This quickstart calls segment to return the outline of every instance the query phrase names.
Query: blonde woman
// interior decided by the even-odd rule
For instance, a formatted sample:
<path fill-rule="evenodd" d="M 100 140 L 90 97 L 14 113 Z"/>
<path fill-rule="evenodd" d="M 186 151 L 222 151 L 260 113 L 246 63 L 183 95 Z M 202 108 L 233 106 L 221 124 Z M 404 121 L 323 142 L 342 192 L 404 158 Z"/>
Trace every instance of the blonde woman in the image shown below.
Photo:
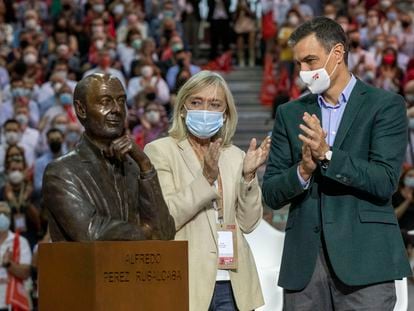
<path fill-rule="evenodd" d="M 176 240 L 188 240 L 189 250 L 189 277 L 190 311 L 211 310 L 252 310 L 264 304 L 255 264 L 250 249 L 242 233 L 251 232 L 258 224 L 262 216 L 261 192 L 255 172 L 265 161 L 268 156 L 271 138 L 267 137 L 257 149 L 256 140 L 252 139 L 247 153 L 232 145 L 231 141 L 237 125 L 237 113 L 233 98 L 224 79 L 218 74 L 208 71 L 202 71 L 189 79 L 179 91 L 173 117 L 173 121 L 168 137 L 157 140 L 147 145 L 145 151 L 158 172 L 163 195 L 176 224 Z"/>

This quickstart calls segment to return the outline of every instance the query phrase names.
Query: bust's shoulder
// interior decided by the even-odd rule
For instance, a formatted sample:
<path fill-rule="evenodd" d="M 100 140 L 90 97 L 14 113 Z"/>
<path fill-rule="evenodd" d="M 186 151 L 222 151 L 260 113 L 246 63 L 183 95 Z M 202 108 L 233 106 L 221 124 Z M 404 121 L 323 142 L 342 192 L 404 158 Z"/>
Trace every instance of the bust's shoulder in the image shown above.
<path fill-rule="evenodd" d="M 74 150 L 52 161 L 47 165 L 45 173 L 45 177 L 47 175 L 54 174 L 52 175 L 59 174 L 57 175 L 63 174 L 67 172 L 75 171 L 79 169 L 79 166 L 82 160 L 77 150 Z"/>

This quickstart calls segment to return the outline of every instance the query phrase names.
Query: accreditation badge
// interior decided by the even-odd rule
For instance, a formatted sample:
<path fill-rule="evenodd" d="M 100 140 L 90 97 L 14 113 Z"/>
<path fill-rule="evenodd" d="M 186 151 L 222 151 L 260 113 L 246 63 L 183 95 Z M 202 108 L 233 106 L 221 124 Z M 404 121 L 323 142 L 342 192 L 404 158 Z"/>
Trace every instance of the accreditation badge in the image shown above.
<path fill-rule="evenodd" d="M 218 269 L 226 270 L 232 270 L 238 268 L 237 240 L 236 229 L 236 224 L 217 224 L 218 246 Z"/>
<path fill-rule="evenodd" d="M 20 232 L 26 232 L 27 228 L 26 224 L 26 220 L 25 215 L 21 213 L 18 213 L 13 216 L 14 224 L 14 229 L 19 231 Z"/>

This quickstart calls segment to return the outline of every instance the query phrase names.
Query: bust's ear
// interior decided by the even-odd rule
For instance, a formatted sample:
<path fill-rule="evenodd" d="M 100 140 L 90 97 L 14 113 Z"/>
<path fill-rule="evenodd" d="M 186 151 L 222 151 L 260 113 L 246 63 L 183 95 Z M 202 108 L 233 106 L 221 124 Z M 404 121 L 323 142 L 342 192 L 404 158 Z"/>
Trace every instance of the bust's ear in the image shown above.
<path fill-rule="evenodd" d="M 85 119 L 86 117 L 86 111 L 85 107 L 81 102 L 80 100 L 75 100 L 74 103 L 75 110 L 76 114 L 77 115 L 79 119 Z"/>

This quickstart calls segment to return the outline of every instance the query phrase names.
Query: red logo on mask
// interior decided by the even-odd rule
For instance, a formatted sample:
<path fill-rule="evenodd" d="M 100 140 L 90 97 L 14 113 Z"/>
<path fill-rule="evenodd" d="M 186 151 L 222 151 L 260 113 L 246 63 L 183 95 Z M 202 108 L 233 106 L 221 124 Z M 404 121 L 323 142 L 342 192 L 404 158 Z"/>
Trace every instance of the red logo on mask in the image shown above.
<path fill-rule="evenodd" d="M 312 77 L 313 80 L 315 80 L 319 79 L 319 73 L 315 73 Z"/>

